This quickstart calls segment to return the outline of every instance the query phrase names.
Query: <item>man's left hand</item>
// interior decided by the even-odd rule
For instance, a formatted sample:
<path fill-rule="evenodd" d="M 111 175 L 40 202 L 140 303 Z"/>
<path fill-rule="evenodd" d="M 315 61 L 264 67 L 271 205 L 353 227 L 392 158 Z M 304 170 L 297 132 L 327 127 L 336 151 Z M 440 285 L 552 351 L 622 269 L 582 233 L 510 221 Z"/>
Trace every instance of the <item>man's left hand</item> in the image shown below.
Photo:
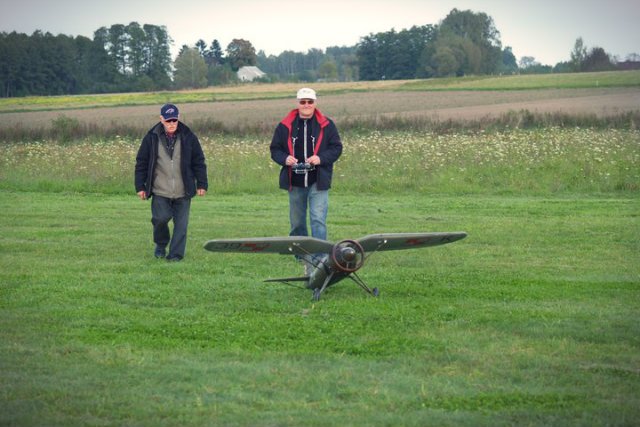
<path fill-rule="evenodd" d="M 197 189 L 197 195 L 200 196 L 205 196 L 207 191 L 204 189 Z"/>
<path fill-rule="evenodd" d="M 312 165 L 316 166 L 321 164 L 321 161 L 319 157 L 320 156 L 314 155 L 306 159 L 306 162 Z"/>

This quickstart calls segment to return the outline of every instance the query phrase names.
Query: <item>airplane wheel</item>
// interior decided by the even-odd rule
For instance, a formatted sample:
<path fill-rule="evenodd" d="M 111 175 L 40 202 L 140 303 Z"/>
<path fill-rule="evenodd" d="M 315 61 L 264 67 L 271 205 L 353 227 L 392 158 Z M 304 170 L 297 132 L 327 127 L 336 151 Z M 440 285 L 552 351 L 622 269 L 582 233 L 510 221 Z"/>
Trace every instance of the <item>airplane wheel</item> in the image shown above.
<path fill-rule="evenodd" d="M 373 291 L 373 296 L 376 297 L 380 296 L 379 295 L 379 291 L 377 287 L 375 288 L 373 288 L 372 293 Z"/>
<path fill-rule="evenodd" d="M 313 301 L 319 301 L 320 299 L 321 294 L 320 289 L 315 289 L 313 292 Z"/>

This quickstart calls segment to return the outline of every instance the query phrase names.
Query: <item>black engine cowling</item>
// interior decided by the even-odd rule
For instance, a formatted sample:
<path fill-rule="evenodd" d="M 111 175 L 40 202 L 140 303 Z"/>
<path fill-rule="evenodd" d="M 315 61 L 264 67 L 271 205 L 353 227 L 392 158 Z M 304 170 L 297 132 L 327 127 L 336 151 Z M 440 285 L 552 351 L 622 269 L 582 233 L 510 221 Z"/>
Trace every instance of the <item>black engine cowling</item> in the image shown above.
<path fill-rule="evenodd" d="M 346 273 L 355 272 L 363 266 L 365 258 L 365 253 L 363 248 L 357 241 L 351 240 L 344 240 L 334 245 L 331 255 L 331 259 L 337 270 Z"/>

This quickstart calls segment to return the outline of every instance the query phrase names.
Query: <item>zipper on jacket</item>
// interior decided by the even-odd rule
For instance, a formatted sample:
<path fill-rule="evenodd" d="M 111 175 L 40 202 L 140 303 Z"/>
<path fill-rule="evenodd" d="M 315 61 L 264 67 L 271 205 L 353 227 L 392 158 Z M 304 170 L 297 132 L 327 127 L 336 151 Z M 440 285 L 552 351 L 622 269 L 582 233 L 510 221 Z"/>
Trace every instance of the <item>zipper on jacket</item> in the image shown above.
<path fill-rule="evenodd" d="M 307 124 L 308 120 L 306 118 L 304 121 L 304 159 L 305 163 L 308 157 L 307 146 L 308 142 L 307 141 Z M 308 187 L 308 173 L 304 173 L 304 188 Z"/>

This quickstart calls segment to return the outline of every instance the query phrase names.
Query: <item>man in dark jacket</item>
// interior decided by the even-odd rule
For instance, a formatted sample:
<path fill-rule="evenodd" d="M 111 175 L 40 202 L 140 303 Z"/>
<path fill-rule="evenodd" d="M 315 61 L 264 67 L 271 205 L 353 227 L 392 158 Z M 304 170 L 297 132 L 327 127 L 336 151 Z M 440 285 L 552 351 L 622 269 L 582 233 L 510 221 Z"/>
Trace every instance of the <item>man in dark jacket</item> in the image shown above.
<path fill-rule="evenodd" d="M 180 122 L 178 108 L 172 104 L 165 104 L 161 109 L 160 122 L 150 129 L 142 141 L 136 157 L 135 176 L 135 189 L 141 201 L 152 197 L 151 208 L 152 212 L 153 238 L 156 245 L 154 253 L 156 258 L 165 258 L 169 261 L 181 261 L 185 254 L 191 198 L 197 195 L 204 196 L 208 188 L 207 170 L 203 151 L 197 137 L 184 123 Z M 173 236 L 171 236 L 168 224 L 173 219 Z M 169 245 L 169 253 L 165 252 Z"/>
<path fill-rule="evenodd" d="M 309 88 L 302 88 L 297 93 L 297 108 L 292 110 L 276 127 L 270 147 L 271 158 L 282 167 L 279 180 L 279 187 L 289 191 L 289 200 L 291 229 L 289 235 L 294 236 L 307 236 L 308 232 L 306 219 L 308 206 L 312 237 L 327 240 L 326 220 L 328 209 L 328 191 L 331 186 L 333 165 L 339 158 L 342 152 L 342 143 L 334 122 L 322 114 L 315 104 L 317 99 L 315 91 Z"/>

